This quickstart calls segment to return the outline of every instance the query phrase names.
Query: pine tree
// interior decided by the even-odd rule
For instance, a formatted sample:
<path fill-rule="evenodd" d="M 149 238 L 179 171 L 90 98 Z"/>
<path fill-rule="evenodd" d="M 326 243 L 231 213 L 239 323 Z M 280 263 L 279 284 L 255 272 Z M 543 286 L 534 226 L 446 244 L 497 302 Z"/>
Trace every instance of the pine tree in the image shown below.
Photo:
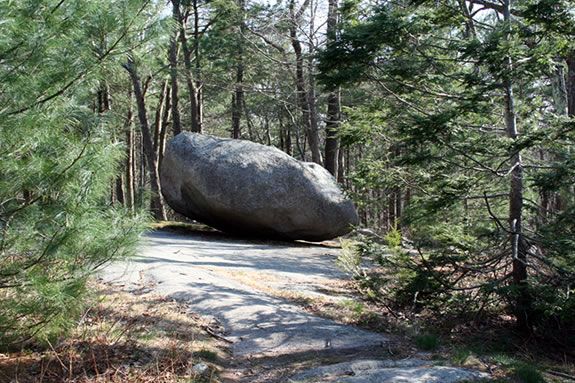
<path fill-rule="evenodd" d="M 342 84 L 358 83 L 382 94 L 353 111 L 343 134 L 345 140 L 360 143 L 367 154 L 357 168 L 354 177 L 358 189 L 381 189 L 391 203 L 397 194 L 394 189 L 400 185 L 406 210 L 400 218 L 396 203 L 385 209 L 389 217 L 399 218 L 405 234 L 413 240 L 417 256 L 399 255 L 398 259 L 380 261 L 393 269 L 402 264 L 404 278 L 396 295 L 397 301 L 418 302 L 442 309 L 457 306 L 464 314 L 506 307 L 515 317 L 520 328 L 530 331 L 548 318 L 568 322 L 574 306 L 570 291 L 574 274 L 572 241 L 566 238 L 574 226 L 565 218 L 572 215 L 574 199 L 561 191 L 573 183 L 570 149 L 572 142 L 572 120 L 564 118 L 553 109 L 549 80 L 570 50 L 568 39 L 573 30 L 573 6 L 566 2 L 524 1 L 485 2 L 437 1 L 401 2 L 383 5 L 363 21 L 355 20 L 344 23 L 340 42 L 325 51 L 320 64 L 323 81 L 332 87 Z M 539 199 L 544 190 L 561 196 L 561 205 L 553 209 L 546 208 L 543 221 Z"/>
<path fill-rule="evenodd" d="M 0 6 L 3 21 L 0 26 L 0 76 L 2 80 L 0 104 L 0 344 L 5 347 L 31 337 L 43 337 L 59 334 L 69 326 L 82 306 L 87 277 L 107 262 L 132 254 L 143 227 L 141 216 L 121 207 L 109 205 L 110 188 L 117 176 L 124 149 L 113 138 L 116 127 L 124 124 L 121 119 L 95 105 L 106 79 L 121 71 L 115 60 L 124 50 L 129 37 L 148 20 L 144 15 L 148 2 L 115 1 L 106 3 L 88 0 L 65 2 L 56 0 L 41 2 L 2 2 Z"/>

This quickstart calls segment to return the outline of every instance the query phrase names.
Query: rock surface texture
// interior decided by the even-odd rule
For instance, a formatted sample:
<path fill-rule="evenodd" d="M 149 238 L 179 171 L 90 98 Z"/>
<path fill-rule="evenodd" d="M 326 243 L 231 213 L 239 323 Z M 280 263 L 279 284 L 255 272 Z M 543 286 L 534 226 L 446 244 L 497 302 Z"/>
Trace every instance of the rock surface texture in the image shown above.
<path fill-rule="evenodd" d="M 202 315 L 204 323 L 215 333 L 225 338 L 229 364 L 220 377 L 225 381 L 243 383 L 456 383 L 485 381 L 489 376 L 477 370 L 445 366 L 430 353 L 418 353 L 408 344 L 403 344 L 398 337 L 368 331 L 314 315 L 302 306 L 302 302 L 317 302 L 316 307 L 340 307 L 356 298 L 346 281 L 352 276 L 338 269 L 335 262 L 342 251 L 336 247 L 306 243 L 294 243 L 227 238 L 222 233 L 188 232 L 184 235 L 167 231 L 146 233 L 142 240 L 139 256 L 109 265 L 100 274 L 103 281 L 111 284 L 114 291 L 122 290 L 136 294 L 152 292 L 171 301 L 175 300 L 195 315 Z M 403 359 L 408 352 L 411 357 Z M 400 352 L 392 354 L 392 349 Z"/>
<path fill-rule="evenodd" d="M 258 236 L 319 241 L 343 235 L 351 230 L 351 226 L 358 223 L 358 217 L 352 202 L 346 199 L 329 172 L 317 164 L 298 161 L 280 150 L 248 141 L 218 138 L 194 133 L 184 132 L 173 138 L 168 144 L 161 168 L 162 192 L 167 203 L 176 211 L 188 217 L 207 224 L 223 231 Z"/>

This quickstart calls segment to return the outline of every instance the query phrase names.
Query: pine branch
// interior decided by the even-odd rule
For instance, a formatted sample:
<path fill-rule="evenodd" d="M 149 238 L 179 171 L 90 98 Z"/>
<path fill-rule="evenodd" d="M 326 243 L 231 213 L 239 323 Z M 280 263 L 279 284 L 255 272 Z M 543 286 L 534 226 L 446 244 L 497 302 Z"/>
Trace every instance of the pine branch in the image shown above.
<path fill-rule="evenodd" d="M 0 116 L 9 116 L 22 113 L 47 102 L 63 94 L 73 85 L 94 69 L 108 56 L 112 53 L 117 46 L 127 35 L 136 20 L 150 2 L 151 0 L 144 1 L 144 3 L 125 29 L 124 29 L 122 33 L 111 46 L 108 50 L 98 57 L 95 64 L 81 72 L 63 87 L 57 91 L 36 101 L 29 105 L 13 111 L 5 113 Z"/>

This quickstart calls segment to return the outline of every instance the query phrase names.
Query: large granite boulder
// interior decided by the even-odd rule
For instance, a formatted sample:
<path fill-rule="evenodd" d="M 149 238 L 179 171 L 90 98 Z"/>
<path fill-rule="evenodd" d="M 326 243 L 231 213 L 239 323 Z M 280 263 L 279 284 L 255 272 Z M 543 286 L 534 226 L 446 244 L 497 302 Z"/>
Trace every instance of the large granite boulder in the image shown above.
<path fill-rule="evenodd" d="M 167 203 L 176 211 L 188 217 L 224 231 L 256 236 L 317 241 L 333 238 L 349 232 L 352 225 L 358 224 L 358 217 L 352 202 L 347 200 L 328 171 L 316 164 L 298 161 L 280 150 L 248 141 L 216 138 L 211 136 L 185 132 L 173 138 L 168 144 L 160 171 L 161 175 L 162 192 Z"/>

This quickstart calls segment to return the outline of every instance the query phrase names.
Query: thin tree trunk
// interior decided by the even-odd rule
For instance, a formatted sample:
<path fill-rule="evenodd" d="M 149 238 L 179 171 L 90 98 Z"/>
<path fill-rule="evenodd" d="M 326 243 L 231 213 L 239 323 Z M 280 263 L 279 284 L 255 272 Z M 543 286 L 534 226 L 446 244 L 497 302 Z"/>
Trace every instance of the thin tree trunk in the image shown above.
<path fill-rule="evenodd" d="M 280 129 L 280 145 L 281 149 L 289 155 L 292 155 L 292 145 L 290 129 L 290 124 L 284 124 L 283 114 L 281 110 L 277 111 L 277 116 Z"/>
<path fill-rule="evenodd" d="M 171 116 L 171 110 L 170 103 L 171 101 L 170 96 L 170 92 L 168 89 L 166 100 L 166 106 L 164 109 L 162 119 L 162 124 L 163 128 L 158 141 L 157 150 L 158 166 L 160 169 L 162 163 L 165 151 L 165 147 L 167 138 L 167 131 L 168 131 L 167 127 L 169 123 Z"/>
<path fill-rule="evenodd" d="M 327 110 L 326 129 L 325 154 L 324 163 L 325 161 L 325 167 L 331 174 L 335 176 L 338 174 L 339 166 L 339 141 L 338 134 L 340 123 L 340 91 L 339 88 L 335 91 L 330 93 L 327 100 L 328 104 Z"/>
<path fill-rule="evenodd" d="M 395 200 L 395 193 L 393 192 L 389 192 L 388 190 L 388 194 L 387 219 L 387 230 L 391 230 L 394 226 L 396 221 L 396 214 L 395 207 L 396 209 Z"/>
<path fill-rule="evenodd" d="M 327 103 L 326 130 L 325 153 L 324 161 L 326 169 L 334 176 L 338 176 L 339 156 L 339 140 L 337 135 L 339 128 L 341 116 L 340 95 L 340 89 L 339 87 L 328 94 Z M 329 0 L 327 22 L 327 45 L 334 44 L 337 39 L 338 9 L 338 0 Z"/>
<path fill-rule="evenodd" d="M 183 53 L 185 70 L 186 82 L 188 89 L 190 105 L 191 131 L 201 133 L 198 115 L 198 94 L 195 82 L 193 78 L 193 72 L 191 57 L 191 52 L 188 46 L 185 30 L 184 20 L 183 20 L 180 9 L 180 0 L 172 0 L 173 10 L 173 18 L 177 23 L 179 30 L 179 37 Z"/>
<path fill-rule="evenodd" d="M 512 270 L 513 284 L 516 290 L 516 294 L 514 311 L 518 326 L 522 331 L 528 331 L 531 327 L 530 309 L 531 301 L 528 290 L 527 273 L 527 247 L 524 237 L 522 223 L 523 201 L 523 168 L 521 152 L 516 150 L 511 159 L 511 178 L 509 206 L 509 215 L 510 237 L 512 254 Z M 513 64 L 511 56 L 506 56 L 507 74 L 503 81 L 505 94 L 505 122 L 508 137 L 514 140 L 518 140 L 519 134 L 516 121 L 515 103 L 511 75 Z M 511 0 L 504 0 L 504 20 L 507 24 L 506 40 L 511 40 Z"/>
<path fill-rule="evenodd" d="M 159 149 L 158 151 L 160 137 L 165 127 L 163 118 L 164 110 L 168 107 L 166 101 L 169 97 L 169 93 L 170 89 L 169 87 L 169 83 L 166 79 L 162 86 L 158 102 L 155 113 L 154 122 L 154 138 L 153 142 L 154 146 L 154 152 L 157 158 L 159 158 Z"/>
<path fill-rule="evenodd" d="M 147 179 L 146 176 L 146 162 L 145 158 L 143 140 L 141 132 L 138 135 L 138 150 L 139 172 L 139 179 L 138 177 L 139 183 L 138 194 L 140 205 L 139 203 L 140 208 L 142 206 L 143 192 L 145 189 Z"/>
<path fill-rule="evenodd" d="M 342 147 L 340 145 L 338 152 L 338 156 L 337 179 L 338 183 L 342 184 L 343 185 L 345 181 L 345 164 L 344 151 Z"/>
<path fill-rule="evenodd" d="M 103 80 L 97 93 L 97 109 L 99 114 L 103 114 L 107 113 L 110 109 L 110 101 L 109 88 L 107 82 Z M 122 175 L 121 173 L 114 178 L 110 194 L 110 200 L 112 204 L 117 202 L 121 204 L 125 203 Z M 116 136 L 114 132 L 114 140 L 116 140 Z"/>
<path fill-rule="evenodd" d="M 269 146 L 273 145 L 272 144 L 272 139 L 270 127 L 269 118 L 267 114 L 264 117 L 264 126 L 266 137 L 266 144 Z"/>
<path fill-rule="evenodd" d="M 550 79 L 552 91 L 553 103 L 554 108 L 557 114 L 567 116 L 569 112 L 569 99 L 568 90 L 563 65 L 557 65 L 554 72 Z M 548 213 L 560 211 L 563 204 L 564 197 L 570 198 L 559 190 L 555 191 L 543 190 L 540 192 L 538 224 L 545 224 Z M 559 160 L 556 153 L 551 149 L 541 148 L 539 154 L 542 161 L 548 160 L 555 161 Z"/>
<path fill-rule="evenodd" d="M 203 90 L 201 66 L 201 59 L 199 46 L 200 38 L 200 17 L 198 4 L 198 0 L 193 0 L 192 3 L 194 15 L 194 47 L 195 69 L 194 75 L 196 83 L 197 109 L 198 131 L 203 133 Z"/>
<path fill-rule="evenodd" d="M 466 19 L 466 37 L 474 37 L 476 36 L 476 32 L 475 23 L 470 13 L 467 2 L 464 0 L 459 0 L 459 4 Z"/>
<path fill-rule="evenodd" d="M 123 179 L 122 175 L 120 174 L 116 177 L 115 184 L 115 190 L 116 198 L 117 202 L 123 205 L 125 205 L 125 197 L 124 199 L 125 193 Z"/>
<path fill-rule="evenodd" d="M 575 50 L 572 50 L 568 56 L 566 60 L 567 64 L 567 84 L 566 82 L 568 105 L 568 115 L 572 117 L 575 116 Z"/>
<path fill-rule="evenodd" d="M 245 29 L 244 11 L 245 5 L 245 0 L 237 0 L 241 15 L 241 20 L 239 28 L 240 39 L 242 39 L 238 45 L 236 72 L 236 81 L 234 93 L 232 96 L 232 138 L 238 139 L 241 138 L 241 114 L 244 96 L 243 84 L 244 70 L 243 36 Z"/>
<path fill-rule="evenodd" d="M 110 110 L 110 104 L 109 89 L 106 81 L 103 81 L 98 92 L 97 91 L 98 107 L 98 112 L 100 113 L 104 113 Z"/>
<path fill-rule="evenodd" d="M 575 50 L 571 50 L 567 58 L 567 82 L 566 86 L 567 100 L 568 107 L 567 109 L 567 113 L 569 117 L 575 117 Z M 570 195 L 572 199 L 575 194 L 575 185 L 572 185 L 570 189 Z M 564 201 L 558 201 L 558 205 L 562 205 Z M 571 152 L 571 148 L 567 149 Z"/>
<path fill-rule="evenodd" d="M 309 50 L 307 58 L 308 74 L 308 80 L 309 84 L 308 89 L 308 99 L 310 122 L 310 129 L 309 136 L 310 148 L 312 152 L 312 161 L 322 165 L 323 161 L 320 146 L 317 105 L 316 98 L 316 82 L 314 72 L 314 55 L 311 53 L 315 51 L 315 44 L 313 39 L 315 32 L 315 19 L 316 5 L 314 4 L 314 0 L 310 0 L 310 11 L 309 34 L 308 38 Z"/>
<path fill-rule="evenodd" d="M 128 109 L 125 126 L 126 141 L 125 180 L 125 197 L 126 205 L 130 210 L 134 210 L 134 148 L 135 144 L 134 139 L 133 121 L 132 98 L 132 90 L 130 88 L 128 98 Z"/>
<path fill-rule="evenodd" d="M 551 78 L 552 90 L 553 101 L 556 112 L 560 115 L 568 115 L 568 101 L 567 85 L 565 80 L 565 76 L 564 69 L 562 65 L 557 65 L 554 72 Z"/>
<path fill-rule="evenodd" d="M 166 217 L 161 198 L 161 190 L 157 162 L 154 150 L 153 142 L 149 127 L 144 97 L 143 97 L 140 80 L 134 63 L 130 58 L 125 66 L 131 78 L 137 105 L 142 138 L 143 149 L 147 162 L 152 195 L 151 198 L 151 210 L 155 219 L 165 221 Z"/>
<path fill-rule="evenodd" d="M 284 137 L 285 143 L 285 150 L 287 154 L 291 156 L 293 153 L 293 148 L 291 134 L 291 126 L 289 123 L 285 125 L 285 139 Z"/>
<path fill-rule="evenodd" d="M 281 150 L 287 153 L 286 147 L 285 136 L 285 130 L 281 116 L 281 112 L 277 114 L 278 119 L 279 131 L 279 146 Z"/>
<path fill-rule="evenodd" d="M 172 129 L 174 136 L 182 132 L 180 115 L 178 107 L 179 100 L 178 91 L 178 80 L 177 75 L 178 71 L 177 67 L 178 45 L 177 39 L 178 31 L 174 31 L 170 43 L 169 56 L 170 68 L 171 90 L 171 95 L 172 103 L 171 101 L 172 119 Z"/>
<path fill-rule="evenodd" d="M 241 138 L 241 120 L 243 100 L 243 88 L 240 81 L 243 81 L 243 70 L 238 65 L 236 76 L 236 84 L 234 93 L 232 96 L 232 126 L 231 133 L 232 133 L 231 137 L 237 139 Z"/>
<path fill-rule="evenodd" d="M 320 145 L 318 122 L 316 101 L 315 78 L 313 74 L 313 59 L 310 54 L 308 67 L 309 81 L 308 104 L 310 121 L 309 140 L 310 149 L 312 153 L 312 161 L 321 165 L 323 163 Z"/>
<path fill-rule="evenodd" d="M 257 130 L 258 129 L 254 129 L 254 125 L 252 121 L 248 112 L 246 103 L 244 97 L 242 106 L 243 110 L 243 115 L 245 116 L 246 124 L 248 128 L 248 134 L 250 141 L 254 141 L 260 143 L 262 143 L 262 141 Z"/>
<path fill-rule="evenodd" d="M 303 53 L 301 43 L 297 36 L 298 18 L 295 12 L 295 0 L 290 0 L 290 15 L 291 17 L 289 30 L 291 43 L 294 50 L 296 61 L 296 87 L 298 103 L 301 109 L 302 115 L 302 124 L 308 139 L 312 156 L 312 161 L 321 165 L 321 153 L 319 149 L 319 139 L 317 129 L 313 130 L 311 116 L 309 95 L 305 85 L 304 68 Z M 298 14 L 302 12 L 301 9 Z"/>

